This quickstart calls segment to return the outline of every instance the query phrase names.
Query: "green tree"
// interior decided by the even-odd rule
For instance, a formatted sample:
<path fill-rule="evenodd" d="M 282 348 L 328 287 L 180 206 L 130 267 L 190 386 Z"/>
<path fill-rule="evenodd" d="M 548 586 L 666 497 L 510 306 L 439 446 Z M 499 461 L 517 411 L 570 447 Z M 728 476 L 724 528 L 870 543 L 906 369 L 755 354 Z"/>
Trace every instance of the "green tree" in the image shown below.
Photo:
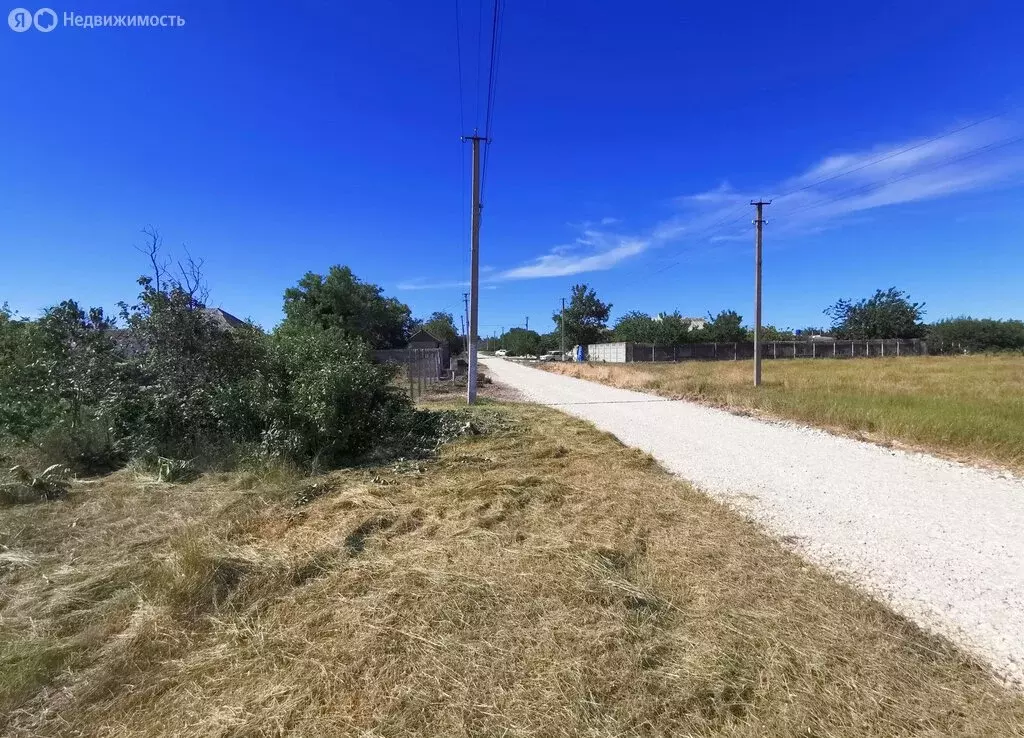
<path fill-rule="evenodd" d="M 118 436 L 118 450 L 127 456 L 189 458 L 217 452 L 227 443 L 258 440 L 260 429 L 258 420 L 246 426 L 248 436 L 239 435 L 240 418 L 259 413 L 254 409 L 238 405 L 250 397 L 237 389 L 254 374 L 266 373 L 267 347 L 261 331 L 253 326 L 247 330 L 225 330 L 214 321 L 194 293 L 178 282 L 162 280 L 159 289 L 154 279 L 144 275 L 138 281 L 142 288 L 136 305 L 121 305 L 121 314 L 128 331 L 120 338 L 130 360 L 123 364 L 120 376 L 105 403 Z"/>
<path fill-rule="evenodd" d="M 617 341 L 648 343 L 654 341 L 655 331 L 655 322 L 651 316 L 639 311 L 631 311 L 620 317 L 613 327 L 613 338 Z"/>
<path fill-rule="evenodd" d="M 285 323 L 294 326 L 315 326 L 327 329 L 337 329 L 350 338 L 361 339 L 374 348 L 392 348 L 404 346 L 412 332 L 413 324 L 410 308 L 396 299 L 385 297 L 379 286 L 362 281 L 355 276 L 348 266 L 331 266 L 326 277 L 310 272 L 301 278 L 296 286 L 286 289 L 284 296 Z"/>
<path fill-rule="evenodd" d="M 696 337 L 691 329 L 691 323 L 682 316 L 677 310 L 672 313 L 661 313 L 652 320 L 654 329 L 652 338 L 652 342 L 662 345 L 676 345 L 693 341 Z"/>
<path fill-rule="evenodd" d="M 578 284 L 572 287 L 571 299 L 565 309 L 565 340 L 567 348 L 578 344 L 586 345 L 600 341 L 604 335 L 607 327 L 607 322 L 612 305 L 598 299 L 596 292 L 585 284 Z M 562 315 L 560 311 L 553 314 L 556 333 L 560 333 L 562 325 Z"/>
<path fill-rule="evenodd" d="M 515 356 L 538 355 L 542 352 L 542 337 L 536 331 L 519 328 L 512 328 L 502 336 L 502 345 L 509 355 Z"/>
<path fill-rule="evenodd" d="M 677 311 L 670 313 L 660 313 L 654 317 L 642 312 L 636 311 L 623 315 L 616 324 L 613 333 L 615 340 L 657 344 L 666 346 L 683 344 L 703 340 L 713 340 L 705 337 L 702 331 L 691 329 L 692 324 Z"/>
<path fill-rule="evenodd" d="M 825 309 L 824 313 L 833 320 L 832 330 L 838 339 L 872 339 L 919 338 L 924 335 L 925 327 L 921 322 L 924 312 L 924 303 L 911 302 L 909 294 L 892 286 L 886 290 L 877 290 L 872 297 L 854 302 L 843 298 Z"/>
<path fill-rule="evenodd" d="M 747 340 L 747 331 L 742 324 L 742 317 L 736 311 L 728 310 L 720 313 L 712 318 L 709 313 L 710 322 L 700 331 L 699 340 L 714 342 L 739 342 Z"/>
<path fill-rule="evenodd" d="M 795 339 L 795 335 L 792 331 L 779 329 L 772 325 L 764 325 L 761 330 L 761 341 L 791 341 Z M 752 328 L 747 331 L 747 336 L 745 340 L 750 341 L 754 340 Z"/>

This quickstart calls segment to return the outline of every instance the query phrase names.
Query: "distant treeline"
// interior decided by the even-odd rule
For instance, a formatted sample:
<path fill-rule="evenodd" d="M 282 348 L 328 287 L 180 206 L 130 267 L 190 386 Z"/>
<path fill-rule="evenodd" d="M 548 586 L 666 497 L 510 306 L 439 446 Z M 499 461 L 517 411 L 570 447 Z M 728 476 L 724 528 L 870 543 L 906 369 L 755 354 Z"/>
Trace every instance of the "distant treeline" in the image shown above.
<path fill-rule="evenodd" d="M 823 310 L 832 322 L 826 327 L 810 326 L 797 330 L 766 325 L 761 329 L 761 341 L 809 340 L 814 335 L 825 335 L 839 339 L 926 339 L 931 353 L 1013 351 L 1024 351 L 1024 321 L 985 319 L 967 317 L 949 318 L 929 324 L 924 322 L 925 304 L 912 301 L 908 293 L 893 287 L 857 301 L 842 299 Z M 690 343 L 732 342 L 753 341 L 753 330 L 735 310 L 728 310 L 702 318 L 688 318 L 676 312 L 652 315 L 638 311 L 625 312 L 611 327 L 607 323 L 612 304 L 602 302 L 588 285 L 576 285 L 566 309 L 564 344 L 567 350 L 578 344 L 621 341 L 661 345 L 680 345 Z M 555 330 L 546 334 L 517 327 L 488 340 L 488 348 L 503 348 L 513 355 L 538 354 L 559 348 L 562 343 L 561 312 L 553 314 Z"/>
<path fill-rule="evenodd" d="M 965 316 L 942 320 L 928 326 L 927 335 L 930 352 L 964 352 L 973 353 L 999 351 L 1024 351 L 1024 321 L 1012 320 L 978 319 Z"/>

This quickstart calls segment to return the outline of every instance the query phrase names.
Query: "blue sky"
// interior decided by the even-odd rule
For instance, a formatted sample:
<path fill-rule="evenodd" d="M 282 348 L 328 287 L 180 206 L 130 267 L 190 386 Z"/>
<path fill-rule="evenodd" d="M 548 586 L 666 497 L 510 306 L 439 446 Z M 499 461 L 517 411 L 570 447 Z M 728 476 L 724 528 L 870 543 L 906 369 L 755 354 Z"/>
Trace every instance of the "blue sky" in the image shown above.
<path fill-rule="evenodd" d="M 1024 54 L 1024 6 L 1011 2 L 866 2 L 856 7 L 822 3 L 545 2 L 507 2 L 481 234 L 481 333 L 524 324 L 550 331 L 550 315 L 574 282 L 587 281 L 620 313 L 635 309 L 700 315 L 730 307 L 752 317 L 753 237 L 751 198 L 793 193 L 766 208 L 764 320 L 781 327 L 825 323 L 824 306 L 895 284 L 927 303 L 929 319 L 956 314 L 1024 318 L 1024 246 L 1019 213 L 1024 192 Z M 467 146 L 458 140 L 478 118 L 478 3 L 460 0 L 465 130 L 461 130 L 454 2 L 109 2 L 53 7 L 81 14 L 167 13 L 185 17 L 183 28 L 57 28 L 51 33 L 0 31 L 1 136 L 6 145 L 0 168 L 0 299 L 27 315 L 66 297 L 108 308 L 133 296 L 145 261 L 132 248 L 146 224 L 159 228 L 172 252 L 183 244 L 205 260 L 213 304 L 272 327 L 279 319 L 282 292 L 303 274 L 341 263 L 410 304 L 416 314 L 459 309 L 468 269 Z"/>

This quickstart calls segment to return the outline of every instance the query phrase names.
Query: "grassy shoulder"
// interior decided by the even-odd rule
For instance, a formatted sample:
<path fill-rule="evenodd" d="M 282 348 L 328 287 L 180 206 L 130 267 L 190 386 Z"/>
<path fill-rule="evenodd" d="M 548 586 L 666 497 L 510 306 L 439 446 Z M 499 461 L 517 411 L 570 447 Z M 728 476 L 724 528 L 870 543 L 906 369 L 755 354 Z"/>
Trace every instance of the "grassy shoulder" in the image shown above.
<path fill-rule="evenodd" d="M 796 420 L 878 442 L 899 444 L 935 452 L 967 462 L 990 463 L 1020 471 L 1024 470 L 1024 356 L 975 356 L 967 357 L 921 357 L 851 360 L 781 360 L 764 362 L 762 388 L 752 387 L 752 362 L 690 362 L 675 364 L 540 364 L 546 370 L 621 387 L 694 400 L 728 408 L 761 412 L 778 418 Z"/>
<path fill-rule="evenodd" d="M 568 416 L 535 406 L 486 404 L 475 409 L 465 436 L 443 448 L 438 459 L 335 472 L 315 479 L 223 473 L 180 485 L 155 484 L 123 472 L 75 488 L 64 501 L 4 508 L 0 524 L 0 730 L 11 736 L 473 735 L 562 736 L 663 735 L 1014 735 L 1024 729 L 1024 697 L 1007 691 L 961 652 L 803 562 L 742 518 L 664 473 L 649 457 Z"/>

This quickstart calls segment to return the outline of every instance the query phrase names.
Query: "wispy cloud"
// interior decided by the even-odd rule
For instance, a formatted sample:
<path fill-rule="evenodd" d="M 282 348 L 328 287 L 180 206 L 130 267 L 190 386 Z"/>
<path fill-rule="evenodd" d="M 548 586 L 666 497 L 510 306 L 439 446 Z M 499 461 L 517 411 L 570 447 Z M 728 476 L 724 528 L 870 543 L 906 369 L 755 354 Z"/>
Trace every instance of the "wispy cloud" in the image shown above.
<path fill-rule="evenodd" d="M 496 275 L 496 280 L 512 280 L 574 275 L 579 273 L 606 270 L 625 260 L 643 252 L 650 246 L 650 239 L 619 236 L 588 231 L 590 238 L 585 245 L 591 248 L 582 249 L 572 246 L 555 247 L 551 252 L 523 265 L 507 270 Z"/>
<path fill-rule="evenodd" d="M 551 247 L 548 252 L 517 266 L 489 273 L 488 282 L 565 276 L 611 269 L 648 251 L 667 244 L 686 244 L 694 249 L 749 237 L 750 201 L 761 197 L 774 199 L 768 212 L 774 235 L 810 235 L 850 223 L 852 217 L 874 209 L 952 196 L 1021 181 L 1024 170 L 1024 147 L 1017 145 L 1024 129 L 1015 121 L 997 118 L 952 133 L 888 143 L 856 151 L 830 154 L 797 174 L 762 186 L 737 189 L 726 181 L 709 190 L 680 196 L 672 200 L 676 212 L 642 231 L 624 234 L 614 227 L 622 221 L 609 217 L 569 225 L 580 232 L 573 241 Z M 413 281 L 399 288 L 408 289 L 462 285 Z"/>
<path fill-rule="evenodd" d="M 677 199 L 681 213 L 655 228 L 664 236 L 674 238 L 692 236 L 695 241 L 728 240 L 732 235 L 729 225 L 747 230 L 749 201 L 762 197 L 774 198 L 769 213 L 773 232 L 782 235 L 813 234 L 848 223 L 849 216 L 878 208 L 942 198 L 1019 181 L 1024 171 L 1024 153 L 1019 145 L 1022 127 L 1004 119 L 995 119 L 946 136 L 916 139 L 876 146 L 858 152 L 831 154 L 801 173 L 757 190 L 737 190 L 726 184 L 709 191 Z"/>
<path fill-rule="evenodd" d="M 585 230 L 592 229 L 596 227 L 605 227 L 619 224 L 622 222 L 621 219 L 613 217 L 603 217 L 597 220 L 585 220 L 578 222 L 569 222 L 566 225 L 575 230 Z"/>

